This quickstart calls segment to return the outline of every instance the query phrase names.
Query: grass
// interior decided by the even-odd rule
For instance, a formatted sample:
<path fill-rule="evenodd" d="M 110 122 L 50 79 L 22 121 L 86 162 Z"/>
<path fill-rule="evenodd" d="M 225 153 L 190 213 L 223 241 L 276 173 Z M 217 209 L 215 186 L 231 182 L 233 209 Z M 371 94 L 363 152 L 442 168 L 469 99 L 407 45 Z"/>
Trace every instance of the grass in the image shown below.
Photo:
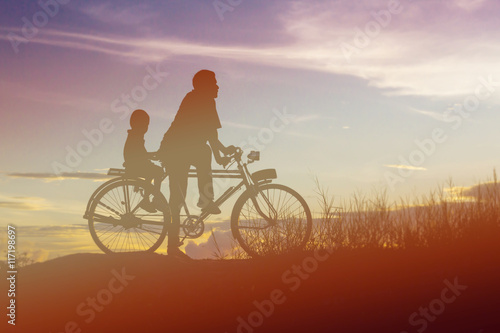
<path fill-rule="evenodd" d="M 389 202 L 386 191 L 369 197 L 359 194 L 338 204 L 334 202 L 328 191 L 316 179 L 316 193 L 321 210 L 319 218 L 314 219 L 311 237 L 306 246 L 306 250 L 327 248 L 346 249 L 406 249 L 439 247 L 478 242 L 489 239 L 500 239 L 500 185 L 494 170 L 493 178 L 471 188 L 456 188 L 450 180 L 443 186 L 421 198 L 407 199 L 400 199 L 396 202 Z M 224 255 L 225 259 L 247 257 L 235 241 L 230 255 Z M 279 244 L 270 244 L 269 248 L 279 248 Z M 221 251 L 214 257 L 221 258 Z M 266 237 L 267 241 L 272 241 L 272 237 Z"/>
<path fill-rule="evenodd" d="M 397 202 L 390 203 L 385 192 L 370 198 L 357 194 L 336 208 L 326 190 L 317 183 L 317 193 L 322 209 L 321 218 L 314 222 L 313 234 L 307 246 L 309 249 L 322 248 L 386 248 L 401 249 L 443 246 L 466 242 L 474 242 L 500 236 L 500 186 L 494 171 L 493 179 L 472 188 L 456 188 L 450 179 L 447 184 L 421 198 L 417 198 L 412 201 L 401 199 Z"/>
<path fill-rule="evenodd" d="M 406 199 L 401 198 L 396 202 L 389 202 L 386 191 L 369 197 L 358 193 L 338 204 L 316 178 L 316 189 L 317 199 L 321 208 L 320 216 L 313 219 L 313 229 L 305 250 L 311 250 L 327 248 L 344 249 L 404 249 L 437 247 L 461 244 L 473 244 L 487 240 L 500 240 L 500 186 L 495 170 L 492 178 L 471 188 L 456 188 L 450 179 L 445 185 L 420 198 Z M 282 223 L 280 234 L 274 230 L 267 229 L 253 233 L 247 231 L 246 240 L 254 243 L 253 248 L 259 248 L 259 252 L 270 254 L 283 251 L 288 241 L 296 245 L 293 235 L 304 230 L 293 217 Z M 250 257 L 233 238 L 230 249 L 222 249 L 212 229 L 211 238 L 214 245 L 213 257 L 217 259 L 245 259 Z M 22 253 L 17 256 L 17 267 L 24 267 L 34 262 L 27 253 Z M 259 224 L 264 223 L 260 217 L 254 216 L 246 219 Z M 0 260 L 0 268 L 4 268 L 5 262 Z M 269 244 L 265 249 L 261 243 Z"/>

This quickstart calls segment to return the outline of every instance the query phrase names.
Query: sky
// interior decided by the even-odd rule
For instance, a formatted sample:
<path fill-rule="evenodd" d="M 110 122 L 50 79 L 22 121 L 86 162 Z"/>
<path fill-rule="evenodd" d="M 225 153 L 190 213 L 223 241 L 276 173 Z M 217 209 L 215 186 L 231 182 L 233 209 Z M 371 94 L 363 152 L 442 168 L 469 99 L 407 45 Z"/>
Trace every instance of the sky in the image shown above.
<path fill-rule="evenodd" d="M 101 184 L 108 167 L 121 167 L 130 112 L 139 107 L 149 112 L 152 121 L 145 137 L 147 150 L 156 151 L 185 94 L 192 89 L 191 78 L 201 68 L 215 71 L 220 89 L 216 105 L 223 125 L 218 134 L 222 142 L 261 152 L 261 160 L 250 169 L 277 168 L 278 182 L 292 187 L 304 196 L 315 213 L 319 211 L 315 195 L 315 178 L 339 204 L 358 191 L 368 194 L 385 190 L 390 200 L 427 194 L 452 178 L 455 186 L 468 188 L 491 177 L 498 164 L 500 85 L 500 19 L 500 2 L 493 0 L 463 0 L 277 1 L 273 0 L 107 1 L 45 0 L 39 1 L 3 1 L 0 16 L 0 150 L 0 228 L 13 224 L 24 230 L 19 240 L 20 246 L 39 260 L 81 251 L 96 252 L 82 216 L 91 193 Z M 210 254 L 209 231 L 201 238 L 185 249 L 201 257 Z M 227 235 L 227 223 L 232 203 L 225 204 L 222 214 L 211 221 L 221 235 Z M 197 201 L 195 181 L 191 181 L 187 200 Z M 222 192 L 227 184 L 216 185 L 216 193 Z"/>

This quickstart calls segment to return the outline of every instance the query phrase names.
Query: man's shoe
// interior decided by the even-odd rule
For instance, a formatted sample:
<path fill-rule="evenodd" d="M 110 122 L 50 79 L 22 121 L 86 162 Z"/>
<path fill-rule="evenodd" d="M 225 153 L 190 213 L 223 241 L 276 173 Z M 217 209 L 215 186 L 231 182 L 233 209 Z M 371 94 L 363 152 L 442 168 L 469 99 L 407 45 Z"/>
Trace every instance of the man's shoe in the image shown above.
<path fill-rule="evenodd" d="M 214 201 L 210 201 L 203 207 L 201 207 L 201 209 L 203 213 L 214 214 L 214 215 L 222 213 L 221 212 L 221 211 Z"/>
<path fill-rule="evenodd" d="M 170 256 L 174 256 L 180 258 L 187 259 L 191 259 L 188 255 L 181 251 L 178 247 L 173 247 L 175 248 L 168 248 L 167 250 L 167 254 Z"/>

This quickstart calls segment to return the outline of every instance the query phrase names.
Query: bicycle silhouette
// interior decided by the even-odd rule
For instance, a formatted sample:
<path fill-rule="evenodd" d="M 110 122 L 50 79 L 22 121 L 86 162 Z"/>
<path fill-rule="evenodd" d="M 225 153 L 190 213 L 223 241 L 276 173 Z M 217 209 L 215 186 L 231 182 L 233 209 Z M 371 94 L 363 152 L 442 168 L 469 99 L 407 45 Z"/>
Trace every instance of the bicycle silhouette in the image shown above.
<path fill-rule="evenodd" d="M 265 169 L 250 174 L 247 166 L 261 158 L 259 152 L 252 151 L 247 157 L 247 162 L 242 161 L 243 152 L 239 147 L 231 157 L 231 165 L 236 163 L 237 170 L 212 170 L 213 178 L 231 178 L 242 179 L 239 184 L 228 188 L 215 202 L 218 207 L 240 190 L 245 189 L 234 204 L 230 220 L 232 235 L 250 256 L 256 257 L 274 254 L 280 254 L 303 249 L 311 234 L 312 220 L 310 210 L 305 200 L 294 190 L 283 185 L 271 183 L 277 176 L 276 169 Z M 143 251 L 154 252 L 163 242 L 167 234 L 171 219 L 169 208 L 151 214 L 140 207 L 141 201 L 149 195 L 150 201 L 156 196 L 166 203 L 167 201 L 161 192 L 155 191 L 150 183 L 141 178 L 128 174 L 126 170 L 110 168 L 108 175 L 118 176 L 101 185 L 92 195 L 88 203 L 84 217 L 88 222 L 91 235 L 98 247 L 106 253 L 136 252 Z M 204 221 L 211 214 L 191 215 L 184 200 L 183 207 L 185 214 L 181 214 L 181 240 L 198 238 L 204 234 Z M 189 172 L 189 177 L 196 177 L 196 171 L 192 168 Z"/>

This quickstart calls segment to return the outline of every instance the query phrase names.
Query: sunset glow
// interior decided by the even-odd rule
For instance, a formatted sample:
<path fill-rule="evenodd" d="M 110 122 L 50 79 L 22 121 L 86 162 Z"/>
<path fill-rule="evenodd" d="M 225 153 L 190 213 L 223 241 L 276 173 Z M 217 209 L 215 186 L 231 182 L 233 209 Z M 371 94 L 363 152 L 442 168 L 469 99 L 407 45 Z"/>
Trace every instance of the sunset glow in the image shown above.
<path fill-rule="evenodd" d="M 136 108 L 147 110 L 152 120 L 145 138 L 147 150 L 156 152 L 186 93 L 192 89 L 191 79 L 198 70 L 206 68 L 215 71 L 220 88 L 216 106 L 223 126 L 218 135 L 223 144 L 261 151 L 261 161 L 251 165 L 252 170 L 277 168 L 278 181 L 303 194 L 315 216 L 319 213 L 314 180 L 316 176 L 338 204 L 356 192 L 386 191 L 389 200 L 396 201 L 401 197 L 425 194 L 452 178 L 455 187 L 446 192 L 455 196 L 457 189 L 469 191 L 480 182 L 487 181 L 498 163 L 500 88 L 500 19 L 500 2 L 495 0 L 395 1 L 246 1 L 224 12 L 211 1 L 58 1 L 56 7 L 43 7 L 36 1 L 5 1 L 2 7 L 0 29 L 0 141 L 2 156 L 0 167 L 0 228 L 12 224 L 20 228 L 20 247 L 38 261 L 78 252 L 99 252 L 89 235 L 83 215 L 90 195 L 106 179 L 107 168 L 121 168 L 130 114 Z M 199 258 L 212 256 L 210 226 L 227 246 L 232 202 L 222 207 L 223 213 L 210 221 L 203 237 L 186 244 L 185 251 Z M 195 208 L 198 197 L 195 180 L 188 187 L 188 205 Z M 229 182 L 215 183 L 216 196 L 224 191 Z"/>

